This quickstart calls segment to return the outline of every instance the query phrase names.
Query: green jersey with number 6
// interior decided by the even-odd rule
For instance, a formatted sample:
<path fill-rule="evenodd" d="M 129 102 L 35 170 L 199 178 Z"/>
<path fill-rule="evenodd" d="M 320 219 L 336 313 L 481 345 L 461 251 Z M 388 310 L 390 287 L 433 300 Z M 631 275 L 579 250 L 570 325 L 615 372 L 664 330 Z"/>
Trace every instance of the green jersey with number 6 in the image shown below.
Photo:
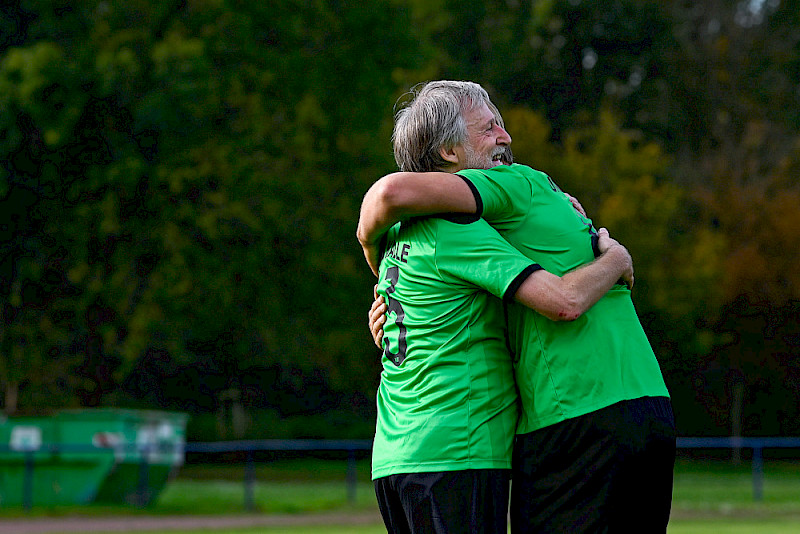
<path fill-rule="evenodd" d="M 398 224 L 388 231 L 386 248 L 380 266 L 379 294 L 385 297 L 388 309 L 383 340 L 382 373 L 377 395 L 377 418 L 372 471 L 373 479 L 395 474 L 480 469 L 507 469 L 511 467 L 511 452 L 518 413 L 512 366 L 506 344 L 502 304 L 498 297 L 513 296 L 524 279 L 538 267 L 512 247 L 482 219 L 463 223 L 428 217 Z"/>
<path fill-rule="evenodd" d="M 621 401 L 650 396 L 669 396 L 656 358 L 635 311 L 630 291 L 625 285 L 618 284 L 575 322 L 556 322 L 515 303 L 509 303 L 508 325 L 522 410 L 518 433 L 528 433 L 564 420 L 589 413 Z M 516 163 L 487 170 L 466 170 L 457 172 L 477 188 L 476 197 L 482 216 L 519 250 L 548 271 L 560 276 L 595 259 L 596 234 L 591 221 L 578 213 L 564 194 L 546 174 Z"/>

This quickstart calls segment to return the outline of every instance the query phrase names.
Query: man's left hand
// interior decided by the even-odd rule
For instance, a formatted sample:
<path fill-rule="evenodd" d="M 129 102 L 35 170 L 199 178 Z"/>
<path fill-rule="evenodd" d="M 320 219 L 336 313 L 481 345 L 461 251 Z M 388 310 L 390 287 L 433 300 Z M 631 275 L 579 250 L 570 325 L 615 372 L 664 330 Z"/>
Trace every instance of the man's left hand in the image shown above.
<path fill-rule="evenodd" d="M 383 330 L 383 326 L 386 320 L 385 314 L 387 310 L 387 307 L 384 300 L 384 297 L 377 294 L 377 284 L 374 287 L 374 295 L 375 299 L 371 307 L 368 317 L 369 328 L 375 344 L 379 349 L 383 349 L 381 342 L 384 333 Z"/>
<path fill-rule="evenodd" d="M 587 216 L 585 210 L 577 199 L 567 193 L 564 193 L 567 198 L 578 212 L 585 217 Z"/>

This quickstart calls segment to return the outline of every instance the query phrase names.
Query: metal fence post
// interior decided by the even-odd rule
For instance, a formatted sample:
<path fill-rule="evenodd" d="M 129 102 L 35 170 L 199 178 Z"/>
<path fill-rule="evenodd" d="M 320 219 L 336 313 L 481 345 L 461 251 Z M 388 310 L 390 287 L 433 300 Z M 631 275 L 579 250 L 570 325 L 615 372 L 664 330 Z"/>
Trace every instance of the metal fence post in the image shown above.
<path fill-rule="evenodd" d="M 755 501 L 763 501 L 763 480 L 764 476 L 763 469 L 763 460 L 762 449 L 760 446 L 754 445 L 752 449 L 752 463 L 753 485 L 753 496 Z"/>
<path fill-rule="evenodd" d="M 23 483 L 23 509 L 27 512 L 31 510 L 33 503 L 33 491 L 34 469 L 34 450 L 27 450 L 25 453 L 25 469 Z"/>
<path fill-rule="evenodd" d="M 356 457 L 354 449 L 348 449 L 347 472 L 346 478 L 347 482 L 347 496 L 349 504 L 355 504 L 356 500 L 357 480 Z"/>
<path fill-rule="evenodd" d="M 144 507 L 148 504 L 149 498 L 149 466 L 148 459 L 149 447 L 146 446 L 141 449 L 140 448 L 141 458 L 139 465 L 139 473 L 136 496 L 136 505 L 140 507 Z"/>
<path fill-rule="evenodd" d="M 254 494 L 255 478 L 254 453 L 253 449 L 248 449 L 246 457 L 246 461 L 244 477 L 244 507 L 248 512 L 252 512 L 255 508 Z"/>

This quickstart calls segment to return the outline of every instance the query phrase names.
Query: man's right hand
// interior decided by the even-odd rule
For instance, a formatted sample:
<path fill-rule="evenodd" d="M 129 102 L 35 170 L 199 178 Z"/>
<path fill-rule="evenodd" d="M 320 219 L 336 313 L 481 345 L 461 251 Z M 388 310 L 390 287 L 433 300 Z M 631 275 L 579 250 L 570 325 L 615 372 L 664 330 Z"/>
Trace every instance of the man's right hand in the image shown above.
<path fill-rule="evenodd" d="M 628 286 L 629 289 L 632 289 L 634 284 L 634 271 L 632 258 L 626 248 L 610 236 L 608 231 L 605 227 L 598 230 L 598 240 L 597 244 L 599 252 L 603 254 L 613 248 L 618 248 L 621 255 L 621 259 L 624 263 L 621 278 Z"/>
<path fill-rule="evenodd" d="M 380 349 L 382 349 L 383 326 L 386 320 L 385 316 L 387 309 L 383 296 L 379 296 L 377 292 L 377 284 L 374 287 L 374 295 L 375 299 L 368 314 L 368 318 L 369 328 L 375 344 Z"/>

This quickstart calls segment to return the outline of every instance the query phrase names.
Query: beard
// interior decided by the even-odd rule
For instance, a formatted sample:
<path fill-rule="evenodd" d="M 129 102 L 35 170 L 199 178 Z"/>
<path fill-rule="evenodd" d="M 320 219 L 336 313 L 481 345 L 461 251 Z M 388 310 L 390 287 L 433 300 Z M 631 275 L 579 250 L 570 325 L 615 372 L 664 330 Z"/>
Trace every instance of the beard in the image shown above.
<path fill-rule="evenodd" d="M 495 167 L 494 159 L 496 152 L 479 154 L 469 143 L 464 145 L 465 159 L 465 168 L 474 169 L 489 169 Z M 513 162 L 513 155 L 509 147 L 505 147 L 499 158 L 502 164 L 509 165 Z"/>

